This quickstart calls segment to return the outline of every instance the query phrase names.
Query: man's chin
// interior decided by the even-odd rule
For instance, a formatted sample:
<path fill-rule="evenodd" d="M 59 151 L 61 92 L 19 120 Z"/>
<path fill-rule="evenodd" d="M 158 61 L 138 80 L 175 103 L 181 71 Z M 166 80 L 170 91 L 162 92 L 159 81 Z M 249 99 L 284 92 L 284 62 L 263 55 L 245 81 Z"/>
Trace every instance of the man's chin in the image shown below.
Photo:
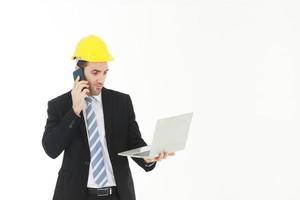
<path fill-rule="evenodd" d="M 98 96 L 101 92 L 101 90 L 102 88 L 94 90 L 93 90 L 90 95 L 91 96 Z"/>

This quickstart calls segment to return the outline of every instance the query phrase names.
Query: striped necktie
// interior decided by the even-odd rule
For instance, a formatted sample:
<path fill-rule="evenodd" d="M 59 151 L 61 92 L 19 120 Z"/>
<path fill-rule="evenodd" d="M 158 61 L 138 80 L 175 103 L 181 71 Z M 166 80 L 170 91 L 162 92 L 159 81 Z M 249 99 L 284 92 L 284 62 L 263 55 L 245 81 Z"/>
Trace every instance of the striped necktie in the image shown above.
<path fill-rule="evenodd" d="M 106 171 L 104 163 L 103 152 L 103 148 L 100 141 L 100 131 L 97 124 L 96 115 L 92 107 L 92 101 L 93 101 L 92 97 L 86 97 L 85 99 L 87 104 L 86 109 L 86 113 L 88 136 L 89 145 L 90 149 L 91 163 L 93 175 L 93 177 L 96 183 L 101 187 L 105 186 L 108 180 Z"/>

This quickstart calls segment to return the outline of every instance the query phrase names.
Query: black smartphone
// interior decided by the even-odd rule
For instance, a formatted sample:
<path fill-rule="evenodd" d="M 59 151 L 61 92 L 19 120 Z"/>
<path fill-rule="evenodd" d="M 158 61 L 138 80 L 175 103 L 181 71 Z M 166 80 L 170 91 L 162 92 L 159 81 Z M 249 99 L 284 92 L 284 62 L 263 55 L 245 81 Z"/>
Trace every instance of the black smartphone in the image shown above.
<path fill-rule="evenodd" d="M 73 77 L 75 81 L 78 76 L 80 77 L 79 81 L 84 80 L 84 76 L 83 69 L 80 67 L 73 72 Z"/>

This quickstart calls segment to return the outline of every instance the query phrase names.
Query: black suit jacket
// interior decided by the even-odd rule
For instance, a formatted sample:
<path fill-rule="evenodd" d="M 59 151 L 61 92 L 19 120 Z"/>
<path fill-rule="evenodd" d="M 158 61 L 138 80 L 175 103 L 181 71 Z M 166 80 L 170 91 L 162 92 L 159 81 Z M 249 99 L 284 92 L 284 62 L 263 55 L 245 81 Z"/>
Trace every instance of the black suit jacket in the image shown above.
<path fill-rule="evenodd" d="M 72 103 L 71 92 L 68 92 L 48 102 L 48 116 L 42 140 L 43 147 L 45 151 L 51 158 L 56 158 L 64 151 L 63 161 L 58 177 L 53 198 L 55 200 L 87 200 L 87 183 L 89 170 L 90 154 L 86 130 L 83 115 L 79 117 L 75 114 L 72 108 Z M 132 103 L 129 95 L 124 94 L 119 92 L 103 88 L 101 93 L 102 99 L 107 146 L 119 195 L 121 200 L 135 200 L 135 195 L 133 181 L 127 157 L 118 156 L 117 153 L 130 149 L 147 145 L 141 137 L 138 125 L 136 121 Z M 139 159 L 135 158 L 134 161 L 146 171 L 152 170 L 155 166 L 147 167 L 143 159 Z"/>

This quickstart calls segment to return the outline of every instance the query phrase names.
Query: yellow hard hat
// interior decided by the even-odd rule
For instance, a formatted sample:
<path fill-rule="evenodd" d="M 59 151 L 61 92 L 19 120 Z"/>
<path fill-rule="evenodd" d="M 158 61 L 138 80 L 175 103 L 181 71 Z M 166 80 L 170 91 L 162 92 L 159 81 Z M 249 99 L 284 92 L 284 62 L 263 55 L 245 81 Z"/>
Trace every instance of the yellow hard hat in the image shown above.
<path fill-rule="evenodd" d="M 90 35 L 81 39 L 77 45 L 72 58 L 75 59 L 80 60 L 84 60 L 90 62 L 103 62 L 112 61 L 113 59 L 110 54 L 107 48 L 105 43 L 98 37 L 94 35 Z"/>

